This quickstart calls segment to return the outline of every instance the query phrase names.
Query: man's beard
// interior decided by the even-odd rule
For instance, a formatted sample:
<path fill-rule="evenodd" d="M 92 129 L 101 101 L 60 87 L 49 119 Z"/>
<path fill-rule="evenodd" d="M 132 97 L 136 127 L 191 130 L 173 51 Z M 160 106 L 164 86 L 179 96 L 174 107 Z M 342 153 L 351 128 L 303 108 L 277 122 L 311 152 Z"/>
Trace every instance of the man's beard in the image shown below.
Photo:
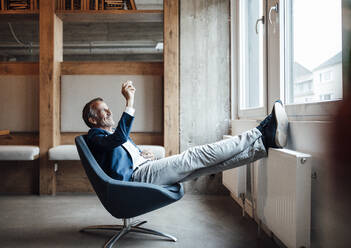
<path fill-rule="evenodd" d="M 106 118 L 102 119 L 101 118 L 100 125 L 102 127 L 113 127 L 115 124 L 114 119 L 113 121 L 112 115 Z"/>

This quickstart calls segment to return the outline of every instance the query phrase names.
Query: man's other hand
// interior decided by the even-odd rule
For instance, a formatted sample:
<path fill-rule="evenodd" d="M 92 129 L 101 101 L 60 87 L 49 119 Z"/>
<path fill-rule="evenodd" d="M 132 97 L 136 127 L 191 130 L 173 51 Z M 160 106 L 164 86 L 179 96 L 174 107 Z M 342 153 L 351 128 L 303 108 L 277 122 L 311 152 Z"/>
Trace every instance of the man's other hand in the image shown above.
<path fill-rule="evenodd" d="M 126 102 L 127 107 L 133 107 L 134 101 L 134 97 L 136 89 L 135 88 L 133 85 L 132 81 L 129 80 L 122 84 L 121 94 L 122 92 L 122 94 L 125 98 L 127 102 L 127 104 Z"/>
<path fill-rule="evenodd" d="M 155 160 L 155 157 L 153 153 L 147 150 L 143 150 L 141 153 L 141 156 L 145 158 L 145 159 L 154 160 Z"/>

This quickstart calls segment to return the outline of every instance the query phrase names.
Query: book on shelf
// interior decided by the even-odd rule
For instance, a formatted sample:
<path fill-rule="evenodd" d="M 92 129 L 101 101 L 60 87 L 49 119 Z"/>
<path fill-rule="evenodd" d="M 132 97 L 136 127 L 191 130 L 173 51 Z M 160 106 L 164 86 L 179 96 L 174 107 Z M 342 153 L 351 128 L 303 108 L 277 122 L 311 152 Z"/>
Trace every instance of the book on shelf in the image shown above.
<path fill-rule="evenodd" d="M 10 10 L 23 10 L 30 9 L 30 0 L 7 0 L 7 9 Z"/>
<path fill-rule="evenodd" d="M 108 10 L 119 10 L 124 9 L 124 0 L 106 0 L 104 1 L 105 3 L 105 9 Z"/>

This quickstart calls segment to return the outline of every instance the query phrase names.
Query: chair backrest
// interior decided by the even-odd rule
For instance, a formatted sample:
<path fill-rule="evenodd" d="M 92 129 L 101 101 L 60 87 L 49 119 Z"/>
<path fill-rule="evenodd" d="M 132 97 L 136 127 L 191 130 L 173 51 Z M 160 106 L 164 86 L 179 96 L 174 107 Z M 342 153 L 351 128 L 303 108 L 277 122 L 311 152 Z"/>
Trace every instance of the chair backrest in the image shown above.
<path fill-rule="evenodd" d="M 89 180 L 91 183 L 95 191 L 101 202 L 102 202 L 104 206 L 108 198 L 108 186 L 110 178 L 101 168 L 95 159 L 88 146 L 86 142 L 86 135 L 82 135 L 75 138 L 76 145 L 82 163 Z"/>

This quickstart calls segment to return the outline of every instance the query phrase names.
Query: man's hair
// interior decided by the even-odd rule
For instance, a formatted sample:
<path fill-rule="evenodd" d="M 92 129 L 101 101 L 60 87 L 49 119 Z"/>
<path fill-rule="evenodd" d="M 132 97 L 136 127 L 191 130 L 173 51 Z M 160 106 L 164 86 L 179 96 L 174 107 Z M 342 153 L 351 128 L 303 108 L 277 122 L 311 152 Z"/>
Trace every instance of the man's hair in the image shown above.
<path fill-rule="evenodd" d="M 86 104 L 83 109 L 82 113 L 82 117 L 85 123 L 89 128 L 93 128 L 95 127 L 94 124 L 89 121 L 89 118 L 97 118 L 96 110 L 92 107 L 95 102 L 100 101 L 105 101 L 100 97 L 98 97 L 93 99 L 87 103 Z"/>

